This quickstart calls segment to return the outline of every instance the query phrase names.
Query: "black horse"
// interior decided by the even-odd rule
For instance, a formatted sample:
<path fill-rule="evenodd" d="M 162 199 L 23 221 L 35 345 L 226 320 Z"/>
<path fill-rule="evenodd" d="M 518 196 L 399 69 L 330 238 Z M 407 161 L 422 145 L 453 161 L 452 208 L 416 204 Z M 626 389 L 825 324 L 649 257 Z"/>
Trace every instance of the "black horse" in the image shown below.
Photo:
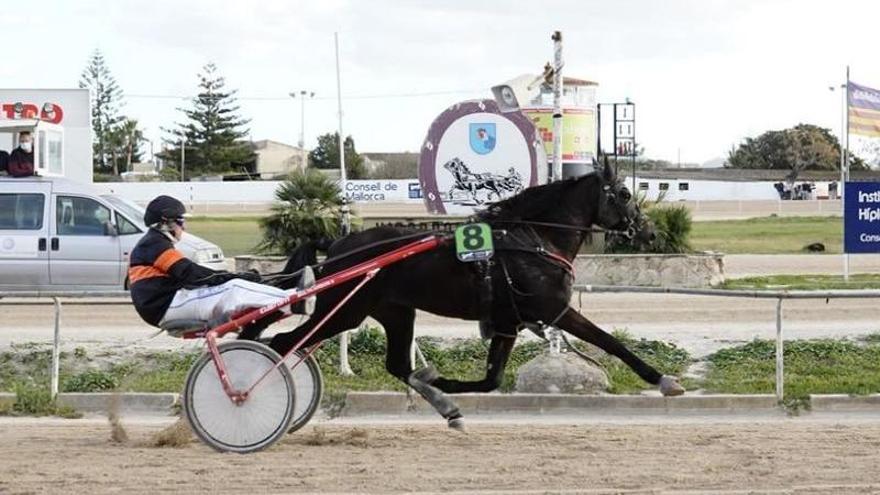
<path fill-rule="evenodd" d="M 435 249 L 388 266 L 349 300 L 305 345 L 310 345 L 356 327 L 369 315 L 383 325 L 387 337 L 386 371 L 414 388 L 456 427 L 462 425 L 457 406 L 443 393 L 486 392 L 499 388 L 505 367 L 519 330 L 548 323 L 621 359 L 647 382 L 659 386 L 663 395 L 678 395 L 685 392 L 674 377 L 663 375 L 632 353 L 619 342 L 568 305 L 572 295 L 573 272 L 571 264 L 586 236 L 595 226 L 624 233 L 635 241 L 653 237 L 652 230 L 607 162 L 600 173 L 530 188 L 477 214 L 476 220 L 488 223 L 496 233 L 496 252 L 489 267 L 457 261 L 453 242 L 446 242 Z M 431 367 L 414 371 L 410 358 L 416 308 L 439 315 L 490 323 L 492 333 L 485 378 L 477 381 L 462 381 L 439 376 Z M 413 240 L 413 230 L 393 227 L 378 227 L 343 237 L 328 247 L 328 262 L 319 268 L 318 278 L 365 261 Z M 276 334 L 269 345 L 283 355 L 303 337 L 357 284 L 357 280 L 321 292 L 312 317 L 292 331 Z M 315 243 L 307 243 L 297 249 L 284 271 L 289 274 L 301 267 L 304 261 L 314 257 Z"/>

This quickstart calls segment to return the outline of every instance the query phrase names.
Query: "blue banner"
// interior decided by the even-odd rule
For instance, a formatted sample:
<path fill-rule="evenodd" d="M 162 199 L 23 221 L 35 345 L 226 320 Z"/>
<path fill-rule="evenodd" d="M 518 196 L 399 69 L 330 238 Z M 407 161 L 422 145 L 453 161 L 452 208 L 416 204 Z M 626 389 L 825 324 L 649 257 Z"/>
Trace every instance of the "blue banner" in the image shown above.
<path fill-rule="evenodd" d="M 880 182 L 846 182 L 844 193 L 844 253 L 880 253 Z"/>

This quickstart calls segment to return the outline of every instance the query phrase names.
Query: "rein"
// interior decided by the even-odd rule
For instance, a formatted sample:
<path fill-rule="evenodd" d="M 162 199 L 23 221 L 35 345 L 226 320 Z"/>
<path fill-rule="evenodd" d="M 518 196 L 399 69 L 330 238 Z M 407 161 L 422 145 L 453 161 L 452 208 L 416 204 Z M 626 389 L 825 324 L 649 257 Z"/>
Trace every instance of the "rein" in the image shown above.
<path fill-rule="evenodd" d="M 315 264 L 311 267 L 317 272 L 324 266 L 377 247 L 419 237 L 425 237 L 431 235 L 435 235 L 446 238 L 449 233 L 426 231 L 424 232 L 418 232 L 387 239 L 380 240 L 351 250 L 338 255 Z M 291 273 L 277 272 L 264 275 L 262 279 L 271 283 L 279 283 L 299 276 L 301 269 Z"/>
<path fill-rule="evenodd" d="M 614 230 L 597 227 L 583 227 L 574 225 L 549 222 L 545 222 L 525 220 L 500 220 L 492 219 L 487 222 L 492 223 L 518 225 L 531 225 L 583 232 L 586 233 L 603 233 L 630 237 L 633 235 L 631 230 Z"/>

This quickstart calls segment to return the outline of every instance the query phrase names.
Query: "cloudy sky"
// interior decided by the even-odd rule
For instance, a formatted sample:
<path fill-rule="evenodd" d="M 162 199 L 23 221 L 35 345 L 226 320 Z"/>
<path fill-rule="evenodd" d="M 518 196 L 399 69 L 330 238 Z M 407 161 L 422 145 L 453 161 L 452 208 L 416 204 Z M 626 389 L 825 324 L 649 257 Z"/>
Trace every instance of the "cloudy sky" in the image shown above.
<path fill-rule="evenodd" d="M 229 0 L 27 1 L 0 0 L 0 22 L 8 43 L 0 69 L 0 87 L 74 87 L 92 51 L 100 48 L 126 95 L 124 113 L 140 121 L 151 138 L 160 138 L 160 128 L 180 118 L 177 109 L 196 91 L 197 73 L 206 62 L 215 62 L 231 87 L 240 90 L 242 114 L 250 120 L 250 137 L 296 143 L 300 132 L 300 105 L 285 95 L 302 88 L 317 92 L 306 108 L 306 141 L 311 147 L 317 135 L 336 129 L 336 85 L 333 32 L 340 33 L 344 132 L 353 135 L 360 151 L 417 151 L 433 118 L 454 101 L 491 96 L 488 88 L 523 73 L 536 72 L 552 57 L 551 31 L 562 30 L 565 42 L 566 75 L 599 81 L 599 101 L 608 102 L 631 98 L 638 106 L 638 133 L 649 157 L 698 163 L 722 156 L 744 137 L 806 121 L 840 131 L 840 94 L 827 88 L 842 83 L 849 63 L 853 81 L 880 88 L 880 61 L 876 33 L 880 1 L 711 1 L 596 0 L 523 2 L 364 0 L 263 0 L 255 2 Z"/>

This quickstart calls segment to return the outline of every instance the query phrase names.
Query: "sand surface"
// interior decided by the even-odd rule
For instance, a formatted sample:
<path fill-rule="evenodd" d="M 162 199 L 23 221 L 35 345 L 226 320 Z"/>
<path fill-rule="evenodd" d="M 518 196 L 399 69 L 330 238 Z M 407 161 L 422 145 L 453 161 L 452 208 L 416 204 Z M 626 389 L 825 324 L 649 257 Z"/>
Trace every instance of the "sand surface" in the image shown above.
<path fill-rule="evenodd" d="M 880 493 L 880 419 L 857 422 L 783 420 L 767 422 L 732 421 L 625 424 L 471 424 L 467 436 L 449 431 L 441 422 L 406 424 L 336 424 L 330 422 L 307 427 L 263 452 L 244 456 L 218 453 L 193 440 L 180 447 L 153 447 L 153 435 L 169 423 L 135 423 L 126 425 L 129 440 L 123 444 L 112 442 L 109 425 L 102 421 L 4 420 L 0 425 L 0 493 L 224 493 L 247 494 L 270 493 L 512 493 Z"/>

